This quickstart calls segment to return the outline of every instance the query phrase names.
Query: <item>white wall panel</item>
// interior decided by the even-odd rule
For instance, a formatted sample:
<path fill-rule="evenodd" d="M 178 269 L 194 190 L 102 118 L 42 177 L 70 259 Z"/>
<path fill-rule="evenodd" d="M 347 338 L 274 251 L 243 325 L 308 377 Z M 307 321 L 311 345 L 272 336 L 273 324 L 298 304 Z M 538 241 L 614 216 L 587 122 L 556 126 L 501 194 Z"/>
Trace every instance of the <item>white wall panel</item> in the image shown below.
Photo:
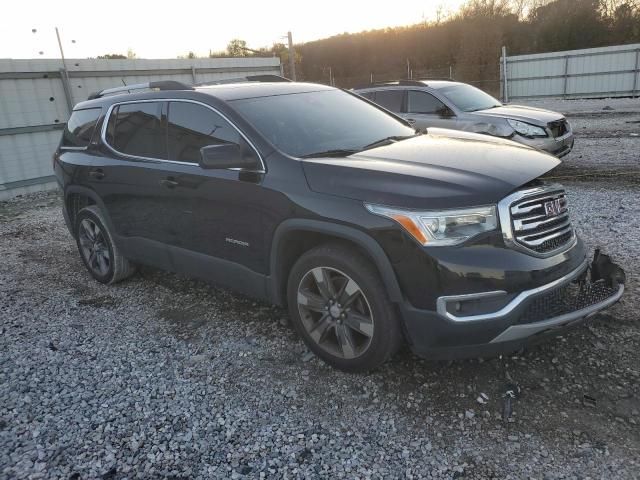
<path fill-rule="evenodd" d="M 507 57 L 507 82 L 509 99 L 540 97 L 562 97 L 579 98 L 603 96 L 627 96 L 640 95 L 640 78 L 634 82 L 634 77 L 640 77 L 638 69 L 638 60 L 640 56 L 640 44 L 617 46 Z"/>
<path fill-rule="evenodd" d="M 52 181 L 51 158 L 61 136 L 60 127 L 68 120 L 69 110 L 60 72 L 62 60 L 44 59 L 0 59 L 0 200 L 15 194 L 36 190 L 38 184 L 44 187 L 56 186 Z M 165 60 L 142 59 L 124 60 L 71 59 L 66 61 L 69 72 L 69 89 L 73 104 L 86 100 L 90 93 L 121 85 L 123 81 L 127 84 L 143 83 L 156 80 L 174 80 L 189 84 L 193 83 L 192 67 L 196 68 L 196 81 L 201 82 L 261 74 L 280 74 L 280 62 L 277 57 L 261 58 L 169 59 Z M 32 127 L 59 129 L 44 131 L 29 131 Z M 19 133 L 10 129 L 22 129 Z"/>

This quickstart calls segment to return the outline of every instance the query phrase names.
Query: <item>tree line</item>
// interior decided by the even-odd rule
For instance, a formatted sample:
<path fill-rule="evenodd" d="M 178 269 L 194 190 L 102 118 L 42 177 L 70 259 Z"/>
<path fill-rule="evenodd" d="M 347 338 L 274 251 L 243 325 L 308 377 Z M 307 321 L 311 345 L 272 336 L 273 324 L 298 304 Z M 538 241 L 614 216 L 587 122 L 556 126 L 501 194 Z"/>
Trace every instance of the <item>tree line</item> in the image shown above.
<path fill-rule="evenodd" d="M 457 13 L 444 17 L 440 13 L 435 21 L 408 26 L 374 30 L 351 34 L 347 33 L 296 46 L 301 58 L 298 67 L 299 77 L 312 81 L 327 81 L 329 66 L 337 85 L 348 87 L 374 79 L 404 78 L 413 73 L 413 79 L 434 72 L 447 77 L 451 71 L 456 79 L 475 82 L 489 90 L 496 90 L 499 76 L 499 58 L 502 45 L 506 46 L 509 55 L 568 50 L 640 42 L 640 9 L 637 0 L 469 0 Z"/>
<path fill-rule="evenodd" d="M 336 35 L 332 37 L 295 45 L 297 79 L 328 83 L 332 78 L 336 85 L 346 87 L 367 83 L 371 80 L 387 80 L 401 78 L 450 77 L 476 84 L 496 94 L 499 87 L 499 60 L 502 46 L 507 46 L 508 55 L 568 50 L 640 42 L 640 0 L 468 0 L 456 13 L 447 13 L 439 7 L 435 20 L 422 22 L 412 25 Z M 225 51 L 209 51 L 209 57 L 279 56 L 286 75 L 290 77 L 287 45 L 280 43 L 256 49 L 248 47 L 246 41 L 237 38 L 230 41 Z M 127 56 L 114 54 L 97 58 L 132 58 L 136 55 L 130 50 Z M 177 58 L 198 58 L 192 51 Z"/>

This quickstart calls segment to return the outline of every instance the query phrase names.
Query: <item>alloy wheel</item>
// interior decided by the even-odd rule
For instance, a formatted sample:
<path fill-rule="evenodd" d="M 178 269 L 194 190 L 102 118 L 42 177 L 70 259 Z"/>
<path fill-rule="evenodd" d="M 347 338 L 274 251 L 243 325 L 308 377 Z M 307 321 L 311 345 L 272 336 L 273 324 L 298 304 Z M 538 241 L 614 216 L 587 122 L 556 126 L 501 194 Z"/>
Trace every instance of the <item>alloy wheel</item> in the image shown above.
<path fill-rule="evenodd" d="M 374 320 L 369 303 L 361 288 L 351 277 L 336 269 L 328 267 L 316 267 L 306 273 L 299 284 L 297 298 L 298 307 L 303 326 L 308 334 L 319 347 L 331 354 L 346 359 L 352 359 L 363 355 L 371 344 L 374 331 Z"/>
<path fill-rule="evenodd" d="M 79 228 L 78 235 L 81 253 L 90 269 L 96 274 L 100 276 L 105 276 L 109 271 L 111 261 L 110 252 L 104 234 L 98 225 L 90 219 L 86 218 L 81 221 Z"/>

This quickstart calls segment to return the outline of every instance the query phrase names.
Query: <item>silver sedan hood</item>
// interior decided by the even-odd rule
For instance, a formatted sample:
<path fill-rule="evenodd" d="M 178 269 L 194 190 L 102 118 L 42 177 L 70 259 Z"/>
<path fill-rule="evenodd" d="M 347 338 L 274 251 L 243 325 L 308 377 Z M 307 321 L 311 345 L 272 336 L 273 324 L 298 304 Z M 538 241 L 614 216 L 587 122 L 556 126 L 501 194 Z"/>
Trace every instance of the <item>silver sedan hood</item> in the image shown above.
<path fill-rule="evenodd" d="M 540 126 L 545 126 L 550 122 L 556 121 L 564 119 L 563 115 L 559 113 L 543 109 L 517 105 L 504 105 L 506 106 L 497 107 L 484 110 L 480 110 L 472 113 L 489 116 L 514 119 Z"/>

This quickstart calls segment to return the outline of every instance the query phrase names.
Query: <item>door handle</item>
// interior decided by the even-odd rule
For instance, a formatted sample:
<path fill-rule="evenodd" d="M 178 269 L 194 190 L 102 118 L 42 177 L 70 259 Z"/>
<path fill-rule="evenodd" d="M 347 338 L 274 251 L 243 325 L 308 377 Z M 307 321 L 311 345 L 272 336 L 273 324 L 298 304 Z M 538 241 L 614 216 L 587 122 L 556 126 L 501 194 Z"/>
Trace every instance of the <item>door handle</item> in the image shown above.
<path fill-rule="evenodd" d="M 168 188 L 174 188 L 178 186 L 179 182 L 176 181 L 170 177 L 166 178 L 159 181 L 160 185 L 161 185 Z"/>
<path fill-rule="evenodd" d="M 98 168 L 99 169 L 94 169 L 89 172 L 89 176 L 99 180 L 105 177 L 105 174 L 103 170 Z"/>

